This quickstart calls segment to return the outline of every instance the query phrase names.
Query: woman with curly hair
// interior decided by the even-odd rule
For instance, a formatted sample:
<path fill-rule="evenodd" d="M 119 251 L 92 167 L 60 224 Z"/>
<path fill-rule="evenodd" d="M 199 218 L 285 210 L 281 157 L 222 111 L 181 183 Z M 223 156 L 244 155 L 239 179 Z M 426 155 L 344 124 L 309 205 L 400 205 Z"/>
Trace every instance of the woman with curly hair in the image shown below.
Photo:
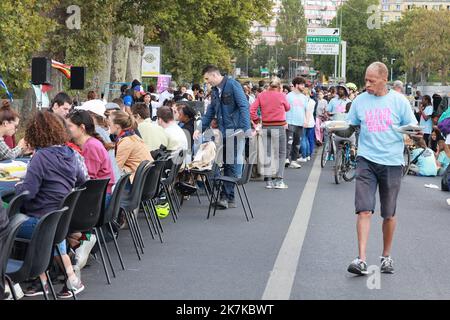
<path fill-rule="evenodd" d="M 24 212 L 30 218 L 23 223 L 18 233 L 18 237 L 30 239 L 39 219 L 48 212 L 59 209 L 61 201 L 75 187 L 85 182 L 86 178 L 77 164 L 74 151 L 64 144 L 68 139 L 66 130 L 60 118 L 55 114 L 48 112 L 37 112 L 27 125 L 25 136 L 25 141 L 36 150 L 28 166 L 24 180 L 16 185 L 16 195 L 29 190 L 29 194 L 23 206 Z M 84 286 L 75 274 L 69 257 L 66 253 L 66 242 L 64 241 L 58 245 L 62 254 L 61 259 L 68 275 L 68 280 L 62 291 L 57 295 L 61 298 L 71 297 L 72 293 L 67 288 L 71 288 L 75 294 L 84 290 Z M 23 292 L 28 296 L 34 296 L 43 294 L 39 286 L 33 285 Z M 47 279 L 44 273 L 40 278 L 46 283 Z M 47 292 L 48 285 L 44 284 Z"/>

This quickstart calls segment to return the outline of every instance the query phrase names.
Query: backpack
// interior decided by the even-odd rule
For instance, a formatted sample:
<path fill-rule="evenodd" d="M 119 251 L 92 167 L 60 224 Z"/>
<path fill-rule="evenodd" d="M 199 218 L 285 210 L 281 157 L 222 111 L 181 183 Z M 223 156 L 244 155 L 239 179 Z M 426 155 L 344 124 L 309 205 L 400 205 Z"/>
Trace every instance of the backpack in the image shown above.
<path fill-rule="evenodd" d="M 444 136 L 445 136 L 450 133 L 450 118 L 447 118 L 438 123 L 438 128 Z"/>

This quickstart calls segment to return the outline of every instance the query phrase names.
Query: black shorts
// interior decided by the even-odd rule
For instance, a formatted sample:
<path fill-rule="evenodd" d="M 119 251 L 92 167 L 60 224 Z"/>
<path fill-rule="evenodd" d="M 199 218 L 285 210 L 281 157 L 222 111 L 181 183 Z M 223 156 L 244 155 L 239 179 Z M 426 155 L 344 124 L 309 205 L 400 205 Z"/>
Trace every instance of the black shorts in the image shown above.
<path fill-rule="evenodd" d="M 402 178 L 402 166 L 393 166 L 381 165 L 370 161 L 362 157 L 357 157 L 356 176 L 356 183 L 355 200 L 356 214 L 367 211 L 374 213 L 375 210 L 377 186 L 379 188 L 381 215 L 384 219 L 394 217 L 396 212 L 396 206 Z"/>

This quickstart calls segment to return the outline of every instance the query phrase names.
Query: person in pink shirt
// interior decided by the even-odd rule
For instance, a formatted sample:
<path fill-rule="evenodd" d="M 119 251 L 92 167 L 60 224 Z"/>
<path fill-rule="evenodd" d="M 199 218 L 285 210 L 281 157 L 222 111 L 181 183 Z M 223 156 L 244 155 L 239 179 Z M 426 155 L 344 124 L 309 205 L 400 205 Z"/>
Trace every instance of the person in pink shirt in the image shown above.
<path fill-rule="evenodd" d="M 269 161 L 265 161 L 264 173 L 266 182 L 266 189 L 286 189 L 289 187 L 283 182 L 286 154 L 286 130 L 287 126 L 286 117 L 286 112 L 290 110 L 290 106 L 285 95 L 282 91 L 281 81 L 277 78 L 273 78 L 270 83 L 268 90 L 260 93 L 255 101 L 250 108 L 250 114 L 251 120 L 255 123 L 262 122 L 264 144 L 267 148 L 266 156 Z M 275 161 L 275 166 L 277 169 L 275 180 L 275 184 L 272 180 L 272 161 Z M 260 110 L 261 120 L 258 114 L 258 108 Z"/>
<path fill-rule="evenodd" d="M 108 205 L 110 196 L 115 180 L 111 162 L 104 142 L 100 136 L 96 133 L 94 123 L 91 117 L 87 111 L 79 110 L 75 110 L 68 115 L 67 123 L 71 136 L 74 141 L 81 149 L 81 155 L 83 156 L 88 172 L 90 179 L 110 179 L 107 190 L 107 194 L 106 205 Z"/>

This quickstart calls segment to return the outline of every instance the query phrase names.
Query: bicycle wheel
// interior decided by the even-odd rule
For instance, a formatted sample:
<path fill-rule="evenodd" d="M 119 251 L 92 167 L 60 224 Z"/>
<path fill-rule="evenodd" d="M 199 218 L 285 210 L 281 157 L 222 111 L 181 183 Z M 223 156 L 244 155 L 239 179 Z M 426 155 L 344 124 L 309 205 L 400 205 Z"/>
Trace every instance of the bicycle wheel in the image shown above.
<path fill-rule="evenodd" d="M 337 147 L 336 149 L 337 149 L 335 153 L 335 159 L 334 176 L 336 184 L 340 184 L 342 180 L 343 176 L 343 165 L 344 155 L 343 151 L 341 147 Z"/>
<path fill-rule="evenodd" d="M 346 182 L 350 182 L 355 178 L 356 174 L 356 162 L 352 161 L 351 160 L 349 155 L 346 155 L 345 157 L 344 166 L 343 164 L 344 169 L 343 178 Z"/>
<path fill-rule="evenodd" d="M 404 158 L 404 163 L 405 163 L 403 167 L 403 177 L 406 176 L 410 168 L 411 163 L 410 152 L 408 147 L 406 146 L 405 145 L 403 154 Z"/>
<path fill-rule="evenodd" d="M 324 139 L 324 140 L 322 152 L 321 157 L 321 168 L 324 168 L 330 154 L 330 140 L 328 136 Z"/>

